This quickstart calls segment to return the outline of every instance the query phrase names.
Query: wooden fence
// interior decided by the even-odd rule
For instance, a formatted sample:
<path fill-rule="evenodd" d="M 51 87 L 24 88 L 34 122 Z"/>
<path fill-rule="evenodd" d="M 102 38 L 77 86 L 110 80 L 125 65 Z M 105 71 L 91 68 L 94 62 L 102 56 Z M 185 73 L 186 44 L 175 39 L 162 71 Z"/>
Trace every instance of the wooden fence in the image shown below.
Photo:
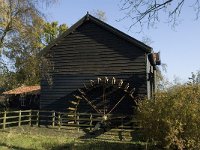
<path fill-rule="evenodd" d="M 76 127 L 79 131 L 79 128 L 86 127 L 90 128 L 91 129 L 95 126 L 97 122 L 101 122 L 103 117 L 99 114 L 83 113 L 74 114 L 51 111 L 33 110 L 20 110 L 18 111 L 8 111 L 0 112 L 0 129 L 4 129 L 8 127 L 26 125 L 34 125 L 38 126 L 43 125 L 47 126 L 56 127 L 60 130 L 61 128 L 68 127 Z M 137 121 L 126 116 L 120 115 L 116 115 L 110 114 L 108 117 L 112 118 L 111 122 L 113 123 L 111 124 L 116 126 L 110 126 L 113 128 L 127 129 L 140 128 L 140 123 Z"/>

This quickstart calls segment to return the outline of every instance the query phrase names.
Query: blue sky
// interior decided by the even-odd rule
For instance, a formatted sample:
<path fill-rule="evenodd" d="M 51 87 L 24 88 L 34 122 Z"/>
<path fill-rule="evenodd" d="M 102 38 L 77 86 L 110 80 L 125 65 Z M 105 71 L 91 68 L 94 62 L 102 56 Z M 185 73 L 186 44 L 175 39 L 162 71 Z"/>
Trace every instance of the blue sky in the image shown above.
<path fill-rule="evenodd" d="M 120 11 L 120 0 L 59 0 L 57 4 L 54 5 L 47 9 L 42 10 L 47 14 L 47 21 L 58 21 L 59 24 L 66 23 L 69 27 L 85 15 L 87 11 L 92 12 L 96 10 L 101 10 L 105 12 L 107 19 L 107 23 L 133 37 L 141 41 L 143 37 L 148 37 L 154 42 L 150 45 L 156 52 L 160 50 L 162 62 L 167 64 L 167 73 L 164 74 L 170 81 L 174 81 L 174 77 L 178 77 L 182 82 L 187 81 L 188 77 L 191 76 L 191 72 L 195 72 L 200 69 L 200 58 L 199 60 L 200 52 L 200 20 L 194 22 L 195 15 L 191 8 L 185 8 L 180 17 L 181 21 L 179 25 L 173 30 L 170 25 L 164 22 L 166 21 L 161 19 L 161 23 L 157 24 L 156 27 L 150 29 L 144 28 L 142 32 L 138 33 L 139 30 L 137 26 L 133 27 L 131 31 L 127 31 L 130 25 L 130 20 L 116 21 L 124 16 L 124 12 Z"/>

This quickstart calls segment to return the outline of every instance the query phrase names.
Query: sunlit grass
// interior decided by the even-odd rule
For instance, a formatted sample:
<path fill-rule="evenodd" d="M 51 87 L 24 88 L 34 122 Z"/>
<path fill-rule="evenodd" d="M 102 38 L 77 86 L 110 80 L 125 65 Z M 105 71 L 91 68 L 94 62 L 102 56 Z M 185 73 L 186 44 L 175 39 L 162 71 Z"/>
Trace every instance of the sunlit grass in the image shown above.
<path fill-rule="evenodd" d="M 0 131 L 0 150 L 20 149 L 21 150 L 46 150 L 44 149 L 53 150 L 71 149 L 80 150 L 88 150 L 98 149 L 102 150 L 106 149 L 107 150 L 114 149 L 118 150 L 123 149 L 137 149 L 145 146 L 145 144 L 141 142 L 142 143 L 138 142 L 116 141 L 112 141 L 112 139 L 108 140 L 90 139 L 79 139 L 79 132 L 75 131 L 60 131 L 53 129 L 42 128 L 32 127 L 22 127 L 18 128 L 12 128 Z"/>
<path fill-rule="evenodd" d="M 60 145 L 67 143 L 70 143 L 74 140 L 59 136 L 46 136 L 38 134 L 33 134 L 29 132 L 19 132 L 11 130 L 9 131 L 6 130 L 5 132 L 1 132 L 0 134 L 1 136 L 0 145 L 0 149 L 7 147 L 9 150 L 9 148 L 18 149 L 39 149 L 37 150 L 44 149 L 51 149 L 55 146 Z"/>

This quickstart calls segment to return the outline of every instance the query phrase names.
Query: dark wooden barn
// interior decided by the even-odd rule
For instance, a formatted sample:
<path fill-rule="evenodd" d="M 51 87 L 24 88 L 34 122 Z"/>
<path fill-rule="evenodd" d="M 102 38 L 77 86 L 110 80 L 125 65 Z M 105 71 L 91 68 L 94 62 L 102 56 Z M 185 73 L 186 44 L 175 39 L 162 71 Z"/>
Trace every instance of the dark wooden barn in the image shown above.
<path fill-rule="evenodd" d="M 64 111 L 77 109 L 77 107 L 87 110 L 87 113 L 91 109 L 101 112 L 102 108 L 97 110 L 97 106 L 92 105 L 92 100 L 101 101 L 103 98 L 103 102 L 107 103 L 106 107 L 106 111 L 110 111 L 118 108 L 120 113 L 124 113 L 131 109 L 134 104 L 130 103 L 130 101 L 123 98 L 123 102 L 121 97 L 128 92 L 131 98 L 138 99 L 141 97 L 146 97 L 150 98 L 155 88 L 155 77 L 156 65 L 160 65 L 159 54 L 152 54 L 152 48 L 107 24 L 88 14 L 87 14 L 63 34 L 49 45 L 42 51 L 42 55 L 47 58 L 49 66 L 48 68 L 43 67 L 44 75 L 41 82 L 41 90 L 40 109 Z M 75 107 L 70 107 L 70 103 L 77 106 Z M 98 86 L 96 85 L 103 85 L 103 89 Z M 85 103 L 78 106 L 76 104 Z M 111 110 L 107 109 L 109 105 Z M 105 99 L 109 100 L 108 103 Z M 120 104 L 120 106 L 114 106 Z M 84 99 L 84 102 L 81 99 Z"/>
<path fill-rule="evenodd" d="M 40 90 L 40 86 L 23 86 L 7 91 L 3 92 L 2 94 L 5 98 L 7 106 L 10 109 L 17 110 L 34 109 L 39 109 Z"/>

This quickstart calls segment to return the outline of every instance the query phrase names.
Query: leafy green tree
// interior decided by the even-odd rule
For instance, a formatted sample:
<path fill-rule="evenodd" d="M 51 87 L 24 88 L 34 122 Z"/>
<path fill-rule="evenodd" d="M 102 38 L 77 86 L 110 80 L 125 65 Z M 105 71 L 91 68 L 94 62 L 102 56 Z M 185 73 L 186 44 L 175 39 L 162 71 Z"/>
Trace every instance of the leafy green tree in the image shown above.
<path fill-rule="evenodd" d="M 55 21 L 50 23 L 49 22 L 45 23 L 44 26 L 43 31 L 44 29 L 44 35 L 43 33 L 44 38 L 43 41 L 44 45 L 47 45 L 53 40 L 60 35 L 65 31 L 66 31 L 68 27 L 66 26 L 68 25 L 64 24 L 58 25 L 58 22 Z"/>
<path fill-rule="evenodd" d="M 9 72 L 5 64 L 4 63 L 0 63 L 0 85 L 1 91 L 2 93 L 4 89 L 1 87 L 8 87 L 6 80 L 8 79 L 8 72 Z"/>
<path fill-rule="evenodd" d="M 43 4 L 46 4 L 46 8 L 56 2 L 56 0 L 25 0 L 0 0 L 0 71 L 1 69 L 0 76 L 1 76 L 0 81 L 0 86 L 11 88 L 11 80 L 13 86 L 18 86 L 16 85 L 21 84 L 24 77 L 20 74 L 25 73 L 22 69 L 27 60 L 35 60 L 36 56 L 38 52 L 43 46 L 40 37 L 42 33 L 42 27 L 44 23 L 44 19 L 45 15 L 40 11 Z M 15 70 L 10 72 L 11 64 L 5 64 L 5 54 L 13 63 L 12 70 Z M 37 66 L 36 62 L 32 62 L 29 66 Z M 29 74 L 29 78 L 33 76 Z M 5 70 L 5 65 L 6 67 L 7 70 Z M 10 82 L 8 86 L 8 81 Z M 12 80 L 10 79 L 12 76 Z M 18 83 L 19 77 L 20 79 Z M 36 82 L 39 80 L 35 80 Z M 27 57 L 30 56 L 30 58 Z"/>
<path fill-rule="evenodd" d="M 10 43 L 8 42 L 13 41 L 12 37 L 14 36 L 15 37 L 21 34 L 22 33 L 27 32 L 27 27 L 29 31 L 29 29 L 30 25 L 33 29 L 34 28 L 33 23 L 33 21 L 38 20 L 42 20 L 40 19 L 44 17 L 44 15 L 41 11 L 40 6 L 44 4 L 42 3 L 50 4 L 54 4 L 52 3 L 56 1 L 54 0 L 42 0 L 44 1 L 36 0 L 0 0 L 0 48 L 1 50 L 0 55 L 2 52 L 2 50 L 7 48 L 7 43 Z"/>
<path fill-rule="evenodd" d="M 43 58 L 39 55 L 40 51 L 54 39 L 60 35 L 62 33 L 67 30 L 67 28 L 66 24 L 58 25 L 58 23 L 56 22 L 49 23 L 42 20 L 36 20 L 32 23 L 34 24 L 28 28 L 27 27 L 27 32 L 22 33 L 13 38 L 13 40 L 7 44 L 8 51 L 5 51 L 5 54 L 13 64 L 13 72 L 15 79 L 15 81 L 18 81 L 12 86 L 19 86 L 23 84 L 28 85 L 30 85 L 39 84 L 41 75 L 40 72 L 40 66 Z M 34 26 L 34 28 L 31 27 Z"/>

